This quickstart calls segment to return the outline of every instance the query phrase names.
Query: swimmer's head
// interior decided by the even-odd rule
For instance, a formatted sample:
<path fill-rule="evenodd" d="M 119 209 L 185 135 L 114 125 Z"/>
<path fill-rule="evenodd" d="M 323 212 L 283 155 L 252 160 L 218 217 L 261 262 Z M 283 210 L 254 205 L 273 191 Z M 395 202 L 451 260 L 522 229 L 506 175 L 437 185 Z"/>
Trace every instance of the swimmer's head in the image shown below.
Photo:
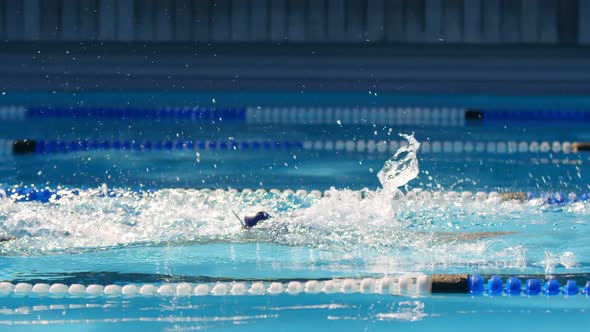
<path fill-rule="evenodd" d="M 263 221 L 266 220 L 270 219 L 271 217 L 267 212 L 263 211 L 253 213 L 249 213 L 245 215 L 243 221 L 244 221 L 243 226 L 246 228 L 251 228 Z"/>
<path fill-rule="evenodd" d="M 14 238 L 10 236 L 6 235 L 0 234 L 0 243 L 4 242 L 8 242 L 9 241 L 14 240 Z"/>

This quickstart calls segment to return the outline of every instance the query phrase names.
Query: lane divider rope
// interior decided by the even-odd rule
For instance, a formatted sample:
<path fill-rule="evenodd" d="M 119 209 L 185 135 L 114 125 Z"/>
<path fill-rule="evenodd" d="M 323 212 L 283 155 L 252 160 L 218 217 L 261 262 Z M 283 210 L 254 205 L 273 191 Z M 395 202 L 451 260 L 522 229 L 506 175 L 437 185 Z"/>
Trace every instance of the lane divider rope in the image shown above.
<path fill-rule="evenodd" d="M 568 109 L 559 110 L 555 109 L 531 109 L 527 110 L 521 109 L 504 109 L 487 108 L 479 110 L 468 110 L 465 114 L 465 119 L 470 120 L 499 121 L 505 122 L 506 121 L 570 121 L 574 122 L 586 121 L 590 121 L 590 111 L 581 109 L 574 110 Z"/>
<path fill-rule="evenodd" d="M 4 146 L 11 147 L 11 151 L 4 152 L 10 154 L 51 154 L 84 151 L 110 150 L 119 151 L 160 151 L 164 150 L 173 151 L 184 151 L 213 150 L 217 151 L 230 150 L 280 150 L 303 149 L 303 142 L 279 141 L 222 141 L 208 140 L 198 141 L 186 140 L 172 141 L 168 140 L 162 141 L 154 141 L 116 140 L 112 141 L 106 140 L 73 140 L 69 141 L 51 140 L 46 141 L 40 140 L 24 139 L 26 140 L 5 140 Z"/>
<path fill-rule="evenodd" d="M 166 297 L 181 296 L 205 296 L 209 295 L 218 296 L 231 295 L 236 296 L 255 295 L 277 295 L 286 294 L 295 295 L 299 294 L 342 293 L 389 294 L 411 296 L 424 296 L 430 294 L 432 283 L 430 276 L 423 275 L 407 275 L 394 277 L 351 279 L 315 280 L 303 282 L 298 281 L 282 282 L 267 282 L 263 281 L 241 282 L 193 283 L 130 284 L 123 285 L 113 284 L 104 286 L 95 284 L 87 285 L 77 284 L 67 285 L 59 283 L 55 284 L 36 283 L 38 284 L 0 282 L 0 296 L 45 296 L 62 297 L 105 296 L 109 297 L 130 296 L 162 296 Z"/>
<path fill-rule="evenodd" d="M 246 118 L 246 108 L 215 108 L 193 107 L 161 107 L 157 108 L 119 107 L 36 107 L 10 106 L 4 106 L 0 108 L 0 120 L 22 120 L 40 118 L 58 118 L 85 119 L 106 118 L 140 120 L 181 120 L 204 121 L 244 122 Z"/>
<path fill-rule="evenodd" d="M 304 124 L 333 125 L 337 124 L 346 125 L 370 124 L 385 125 L 415 125 L 438 126 L 462 126 L 465 122 L 465 115 L 467 110 L 463 108 L 442 107 L 343 107 L 333 106 L 335 107 L 247 107 L 246 119 L 248 123 L 269 124 Z"/>
<path fill-rule="evenodd" d="M 72 188 L 56 188 L 28 186 L 0 186 L 0 198 L 8 198 L 18 202 L 39 202 L 43 203 L 54 202 L 60 199 L 77 196 L 94 197 L 142 197 L 152 195 L 156 193 L 179 193 L 207 195 L 216 193 L 221 194 L 231 193 L 262 198 L 268 195 L 290 196 L 294 195 L 303 198 L 311 196 L 315 198 L 330 197 L 339 193 L 334 190 L 308 190 L 302 189 L 296 190 L 286 189 L 282 190 L 276 189 L 251 189 L 247 188 L 239 190 L 235 189 L 145 189 L 106 188 L 92 188 L 88 189 Z M 536 200 L 548 204 L 564 204 L 590 201 L 590 193 L 579 194 L 573 193 L 555 193 L 547 192 L 543 193 L 527 192 L 480 192 L 465 191 L 461 192 L 451 191 L 426 191 L 419 189 L 414 189 L 404 194 L 400 192 L 396 199 L 406 201 L 429 201 L 436 200 L 470 202 L 485 202 L 498 203 L 504 201 L 527 201 Z M 369 189 L 349 191 L 360 200 L 371 195 Z"/>
<path fill-rule="evenodd" d="M 242 296 L 317 294 L 350 294 L 354 293 L 371 294 L 398 295 L 412 297 L 421 297 L 433 294 L 463 294 L 497 296 L 518 296 L 522 295 L 533 296 L 543 294 L 549 296 L 561 295 L 568 296 L 583 295 L 590 296 L 590 281 L 586 281 L 585 287 L 580 287 L 575 279 L 567 279 L 562 287 L 558 278 L 550 278 L 544 281 L 537 277 L 526 279 L 524 284 L 518 276 L 507 277 L 505 284 L 501 276 L 494 275 L 488 277 L 487 284 L 484 276 L 463 274 L 451 275 L 440 274 L 436 275 L 416 274 L 409 274 L 398 276 L 387 276 L 379 278 L 345 278 L 341 279 L 280 282 L 257 281 L 242 282 L 190 283 L 128 284 L 91 285 L 74 284 L 68 285 L 60 283 L 51 284 L 43 283 L 32 284 L 23 282 L 15 284 L 8 282 L 0 282 L 0 296 L 8 296 L 23 297 L 27 296 L 74 297 L 123 297 L 146 296 L 177 297 L 204 296 Z"/>
<path fill-rule="evenodd" d="M 590 110 L 554 109 L 497 109 L 493 108 L 471 109 L 460 107 L 380 106 L 290 106 L 268 107 L 226 107 L 218 108 L 191 106 L 177 107 L 89 107 L 73 106 L 69 107 L 29 106 L 0 106 L 0 120 L 24 120 L 34 118 L 64 118 L 83 119 L 104 118 L 160 120 L 233 121 L 255 124 L 304 124 L 308 125 L 343 124 L 421 125 L 434 126 L 462 126 L 466 123 L 477 121 L 568 121 L 573 122 L 590 121 Z"/>
<path fill-rule="evenodd" d="M 196 141 L 190 140 L 165 141 L 109 140 L 36 140 L 32 139 L 16 140 L 8 140 L 0 139 L 0 155 L 35 154 L 52 154 L 85 151 L 110 150 L 119 151 L 198 151 L 202 150 L 223 151 L 239 151 L 297 150 L 316 151 L 335 151 L 380 154 L 394 153 L 399 147 L 407 145 L 407 141 L 403 140 L 342 140 L 288 141 L 227 141 L 205 140 Z M 590 143 L 585 142 L 535 141 L 528 142 L 522 141 L 442 141 L 435 140 L 421 142 L 420 153 L 429 154 L 540 154 L 569 154 L 590 151 Z"/>
<path fill-rule="evenodd" d="M 306 125 L 367 124 L 413 125 L 430 125 L 461 126 L 465 121 L 466 108 L 441 107 L 342 107 L 338 106 L 330 107 L 263 107 L 229 108 L 183 107 L 79 107 L 42 107 L 0 106 L 0 120 L 22 120 L 40 118 L 63 118 L 82 119 L 109 118 L 143 120 L 173 120 L 241 122 L 252 124 L 302 124 Z"/>
<path fill-rule="evenodd" d="M 453 153 L 458 154 L 481 153 L 506 154 L 525 153 L 562 153 L 567 154 L 584 150 L 584 142 L 535 141 L 447 141 L 434 140 L 430 141 L 422 141 L 419 152 L 427 154 L 432 153 Z M 393 153 L 401 146 L 407 145 L 407 141 L 403 140 L 391 140 L 387 141 L 383 140 L 323 140 L 317 140 L 315 141 L 303 141 L 303 148 L 307 150 L 362 152 L 375 153 Z"/>

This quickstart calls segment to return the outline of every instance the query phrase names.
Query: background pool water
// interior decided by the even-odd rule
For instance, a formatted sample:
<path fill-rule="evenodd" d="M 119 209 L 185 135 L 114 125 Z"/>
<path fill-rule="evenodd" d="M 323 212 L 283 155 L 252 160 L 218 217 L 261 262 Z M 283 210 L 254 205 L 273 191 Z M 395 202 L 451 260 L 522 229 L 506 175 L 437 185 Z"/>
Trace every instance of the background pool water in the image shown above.
<path fill-rule="evenodd" d="M 214 329 L 255 331 L 266 330 L 297 331 L 303 327 L 313 332 L 328 329 L 389 331 L 393 329 L 470 331 L 476 328 L 481 331 L 496 331 L 500 329 L 524 331 L 533 327 L 540 331 L 577 331 L 586 324 L 587 308 L 587 298 L 493 298 L 487 297 L 469 298 L 465 296 L 436 296 L 420 299 L 397 298 L 390 296 L 349 295 L 280 296 L 276 297 L 251 297 L 247 299 L 234 297 L 211 297 L 195 299 L 153 299 L 138 298 L 123 300 L 92 300 L 84 299 L 70 300 L 65 303 L 61 300 L 35 299 L 35 306 L 28 305 L 30 300 L 20 299 L 0 299 L 0 303 L 3 307 L 1 325 L 15 331 L 45 331 L 49 330 L 78 331 L 89 326 L 98 329 L 152 330 L 179 331 L 199 329 Z"/>
<path fill-rule="evenodd" d="M 303 150 L 294 148 L 249 150 L 218 149 L 212 150 L 139 152 L 127 151 L 96 151 L 28 156 L 6 159 L 0 164 L 0 174 L 6 184 L 21 184 L 87 186 L 95 187 L 105 183 L 111 186 L 124 187 L 239 188 L 300 188 L 325 190 L 330 187 L 360 189 L 364 187 L 375 188 L 380 185 L 371 171 L 379 170 L 389 155 L 382 153 L 353 153 L 346 151 L 325 151 Z M 104 119 L 84 120 L 39 119 L 26 121 L 7 121 L 2 123 L 1 139 L 24 139 L 73 141 L 77 140 L 154 142 L 190 140 L 196 142 L 212 141 L 219 142 L 296 142 L 324 140 L 371 140 L 378 141 L 401 140 L 397 133 L 414 133 L 418 141 L 483 142 L 507 141 L 522 142 L 585 141 L 589 139 L 585 122 L 556 122 L 524 121 L 512 123 L 497 121 L 483 125 L 469 122 L 462 126 L 447 127 L 419 125 L 414 126 L 360 125 L 299 125 L 223 123 L 205 123 L 186 120 L 137 121 Z M 523 155 L 478 153 L 464 154 L 419 154 L 421 169 L 420 178 L 409 184 L 414 187 L 465 190 L 569 191 L 582 192 L 588 190 L 583 171 L 587 158 L 586 154 L 532 153 Z M 510 172 L 506 171 L 505 165 L 510 165 Z"/>
<path fill-rule="evenodd" d="M 590 249 L 587 239 L 590 203 L 575 200 L 551 205 L 542 198 L 529 200 L 463 199 L 436 192 L 484 191 L 583 194 L 589 191 L 587 153 L 537 152 L 511 153 L 424 153 L 418 149 L 419 175 L 400 189 L 405 193 L 415 190 L 416 198 L 392 200 L 381 193 L 377 174 L 392 153 L 283 148 L 263 150 L 228 149 L 137 151 L 105 150 L 2 156 L 0 160 L 0 185 L 9 186 L 66 187 L 94 191 L 116 188 L 123 196 L 83 195 L 65 197 L 52 203 L 20 202 L 0 198 L 0 233 L 17 239 L 0 245 L 0 280 L 14 282 L 103 284 L 152 283 L 230 279 L 308 279 L 394 275 L 408 272 L 435 273 L 536 274 L 590 273 Z M 531 297 L 443 295 L 421 298 L 358 294 L 322 294 L 293 296 L 164 298 L 94 298 L 0 297 L 0 324 L 13 330 L 104 328 L 122 328 L 130 330 L 187 330 L 217 328 L 294 330 L 299 329 L 388 330 L 399 328 L 490 331 L 499 329 L 578 330 L 584 323 L 588 305 L 586 296 Z M 590 138 L 583 121 L 508 121 L 466 122 L 457 126 L 345 124 L 302 125 L 201 122 L 182 120 L 141 121 L 120 119 L 45 119 L 0 121 L 0 139 L 146 141 L 243 141 L 402 140 L 398 133 L 412 133 L 419 142 L 447 141 L 584 142 Z M 275 217 L 272 225 L 245 233 L 231 211 L 242 214 L 255 209 L 265 209 Z M 301 196 L 288 193 L 235 193 L 228 188 L 332 190 L 330 197 Z M 473 232 L 507 232 L 500 236 L 460 237 Z M 154 194 L 134 195 L 137 190 L 155 189 Z M 366 187 L 363 200 L 356 194 Z M 226 189 L 205 192 L 198 188 Z"/>

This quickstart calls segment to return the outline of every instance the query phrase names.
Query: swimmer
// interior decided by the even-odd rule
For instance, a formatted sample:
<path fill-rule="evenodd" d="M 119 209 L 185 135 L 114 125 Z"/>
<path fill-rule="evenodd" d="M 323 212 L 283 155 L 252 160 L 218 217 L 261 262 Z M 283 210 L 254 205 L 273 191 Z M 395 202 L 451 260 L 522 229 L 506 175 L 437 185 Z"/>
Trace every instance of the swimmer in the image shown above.
<path fill-rule="evenodd" d="M 272 218 L 271 215 L 264 211 L 260 211 L 255 213 L 249 213 L 245 215 L 243 219 L 241 219 L 233 210 L 232 212 L 240 222 L 243 228 L 245 229 L 249 229 L 256 226 L 257 225 L 261 222 Z"/>
<path fill-rule="evenodd" d="M 443 240 L 450 241 L 470 241 L 496 237 L 506 235 L 513 234 L 517 232 L 507 232 L 498 231 L 494 232 L 469 232 L 463 233 L 441 232 L 436 232 Z M 236 212 L 232 211 L 232 212 L 240 222 L 244 229 L 250 229 L 258 225 L 262 222 L 270 219 L 273 217 L 265 211 L 260 211 L 253 213 L 247 213 L 242 220 Z"/>

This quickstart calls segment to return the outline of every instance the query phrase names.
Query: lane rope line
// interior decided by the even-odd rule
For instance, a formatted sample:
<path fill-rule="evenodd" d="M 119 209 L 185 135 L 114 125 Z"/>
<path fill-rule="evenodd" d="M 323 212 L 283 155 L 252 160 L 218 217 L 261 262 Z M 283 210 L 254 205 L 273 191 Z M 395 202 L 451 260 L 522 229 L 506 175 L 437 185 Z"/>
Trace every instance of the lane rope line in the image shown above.
<path fill-rule="evenodd" d="M 467 110 L 463 108 L 443 107 L 342 107 L 333 107 L 248 107 L 246 115 L 247 123 L 258 124 L 297 124 L 316 125 L 334 124 L 346 125 L 371 124 L 382 125 L 414 125 L 437 126 L 464 126 Z"/>
<path fill-rule="evenodd" d="M 467 110 L 463 108 L 445 107 L 339 107 L 240 107 L 236 108 L 182 107 L 37 107 L 11 106 L 0 106 L 0 120 L 23 120 L 39 118 L 61 118 L 82 119 L 109 118 L 142 120 L 174 120 L 240 122 L 251 124 L 298 124 L 307 125 L 344 124 L 348 125 L 363 124 L 449 126 L 464 126 Z"/>
<path fill-rule="evenodd" d="M 282 190 L 276 189 L 254 189 L 245 188 L 240 190 L 234 189 L 144 189 L 108 188 L 107 187 L 82 189 L 78 188 L 19 186 L 0 186 L 0 199 L 4 198 L 11 199 L 17 202 L 39 202 L 43 203 L 54 202 L 63 198 L 82 197 L 93 197 L 124 198 L 141 197 L 159 194 L 174 194 L 178 193 L 199 195 L 224 194 L 232 194 L 255 198 L 264 198 L 268 196 L 297 196 L 301 198 L 312 197 L 318 199 L 324 197 L 331 197 L 342 193 L 334 188 L 327 190 L 286 189 Z M 413 189 L 404 194 L 400 191 L 394 199 L 402 201 L 417 202 L 440 200 L 455 202 L 475 202 L 498 203 L 505 201 L 516 201 L 525 202 L 533 200 L 548 204 L 565 204 L 590 201 L 590 193 L 578 194 L 574 193 L 528 192 L 480 192 L 465 191 L 461 192 L 451 191 L 427 191 L 419 189 Z M 366 188 L 362 190 L 344 190 L 360 200 L 371 196 L 372 192 Z"/>
<path fill-rule="evenodd" d="M 408 145 L 406 140 L 316 140 L 296 141 L 248 140 L 242 141 L 194 140 L 142 140 L 36 140 L 32 139 L 14 140 L 0 139 L 0 155 L 37 154 L 52 154 L 102 150 L 143 152 L 148 151 L 267 151 L 272 150 L 289 151 L 293 150 L 351 152 L 374 154 L 382 154 L 393 153 L 403 146 Z M 590 143 L 583 142 L 551 141 L 448 141 L 432 140 L 421 142 L 419 153 L 428 154 L 569 154 L 590 151 Z"/>
<path fill-rule="evenodd" d="M 399 276 L 386 276 L 378 278 L 345 278 L 339 279 L 278 282 L 259 281 L 243 282 L 192 283 L 120 284 L 98 285 L 67 284 L 57 283 L 53 284 L 41 283 L 32 284 L 23 282 L 15 284 L 8 282 L 0 282 L 0 296 L 27 297 L 33 296 L 64 297 L 129 297 L 142 296 L 179 297 L 202 296 L 244 296 L 316 294 L 377 294 L 413 297 L 422 297 L 434 294 L 463 294 L 495 296 L 518 296 L 522 295 L 533 296 L 539 295 L 554 296 L 558 295 L 571 296 L 580 294 L 590 296 L 590 281 L 586 281 L 585 287 L 579 287 L 577 280 L 566 274 L 563 287 L 559 280 L 565 278 L 560 276 L 547 279 L 543 282 L 543 277 L 531 276 L 523 282 L 518 276 L 507 277 L 505 282 L 501 276 L 494 275 L 487 277 L 479 275 L 455 274 L 437 274 L 433 275 L 419 274 L 408 274 Z"/>
<path fill-rule="evenodd" d="M 146 107 L 132 106 L 123 107 L 101 106 L 35 106 L 1 105 L 0 110 L 0 120 L 23 120 L 39 118 L 55 118 L 88 119 L 100 118 L 167 120 L 214 121 L 226 121 L 243 122 L 251 124 L 303 124 L 307 125 L 346 124 L 420 125 L 433 126 L 460 126 L 474 122 L 554 121 L 585 122 L 590 121 L 590 111 L 583 109 L 545 109 L 531 108 L 527 109 L 491 108 L 486 107 L 478 109 L 462 107 L 434 106 L 321 106 L 225 107 L 177 106 Z"/>
<path fill-rule="evenodd" d="M 114 284 L 104 286 L 95 284 L 87 285 L 77 284 L 67 285 L 59 283 L 55 284 L 36 283 L 38 284 L 0 282 L 0 296 L 43 296 L 64 297 L 105 296 L 109 297 L 132 296 L 161 296 L 165 297 L 186 296 L 222 296 L 229 295 L 238 296 L 253 295 L 314 294 L 323 293 L 327 294 L 340 293 L 345 294 L 354 293 L 377 294 L 386 294 L 412 296 L 424 296 L 430 294 L 432 283 L 431 277 L 425 275 L 406 275 L 398 277 L 368 278 L 358 279 L 336 279 L 323 281 L 311 280 L 304 282 L 296 281 L 284 282 L 267 282 L 263 281 L 245 282 L 189 283 L 137 284 L 118 285 Z"/>

